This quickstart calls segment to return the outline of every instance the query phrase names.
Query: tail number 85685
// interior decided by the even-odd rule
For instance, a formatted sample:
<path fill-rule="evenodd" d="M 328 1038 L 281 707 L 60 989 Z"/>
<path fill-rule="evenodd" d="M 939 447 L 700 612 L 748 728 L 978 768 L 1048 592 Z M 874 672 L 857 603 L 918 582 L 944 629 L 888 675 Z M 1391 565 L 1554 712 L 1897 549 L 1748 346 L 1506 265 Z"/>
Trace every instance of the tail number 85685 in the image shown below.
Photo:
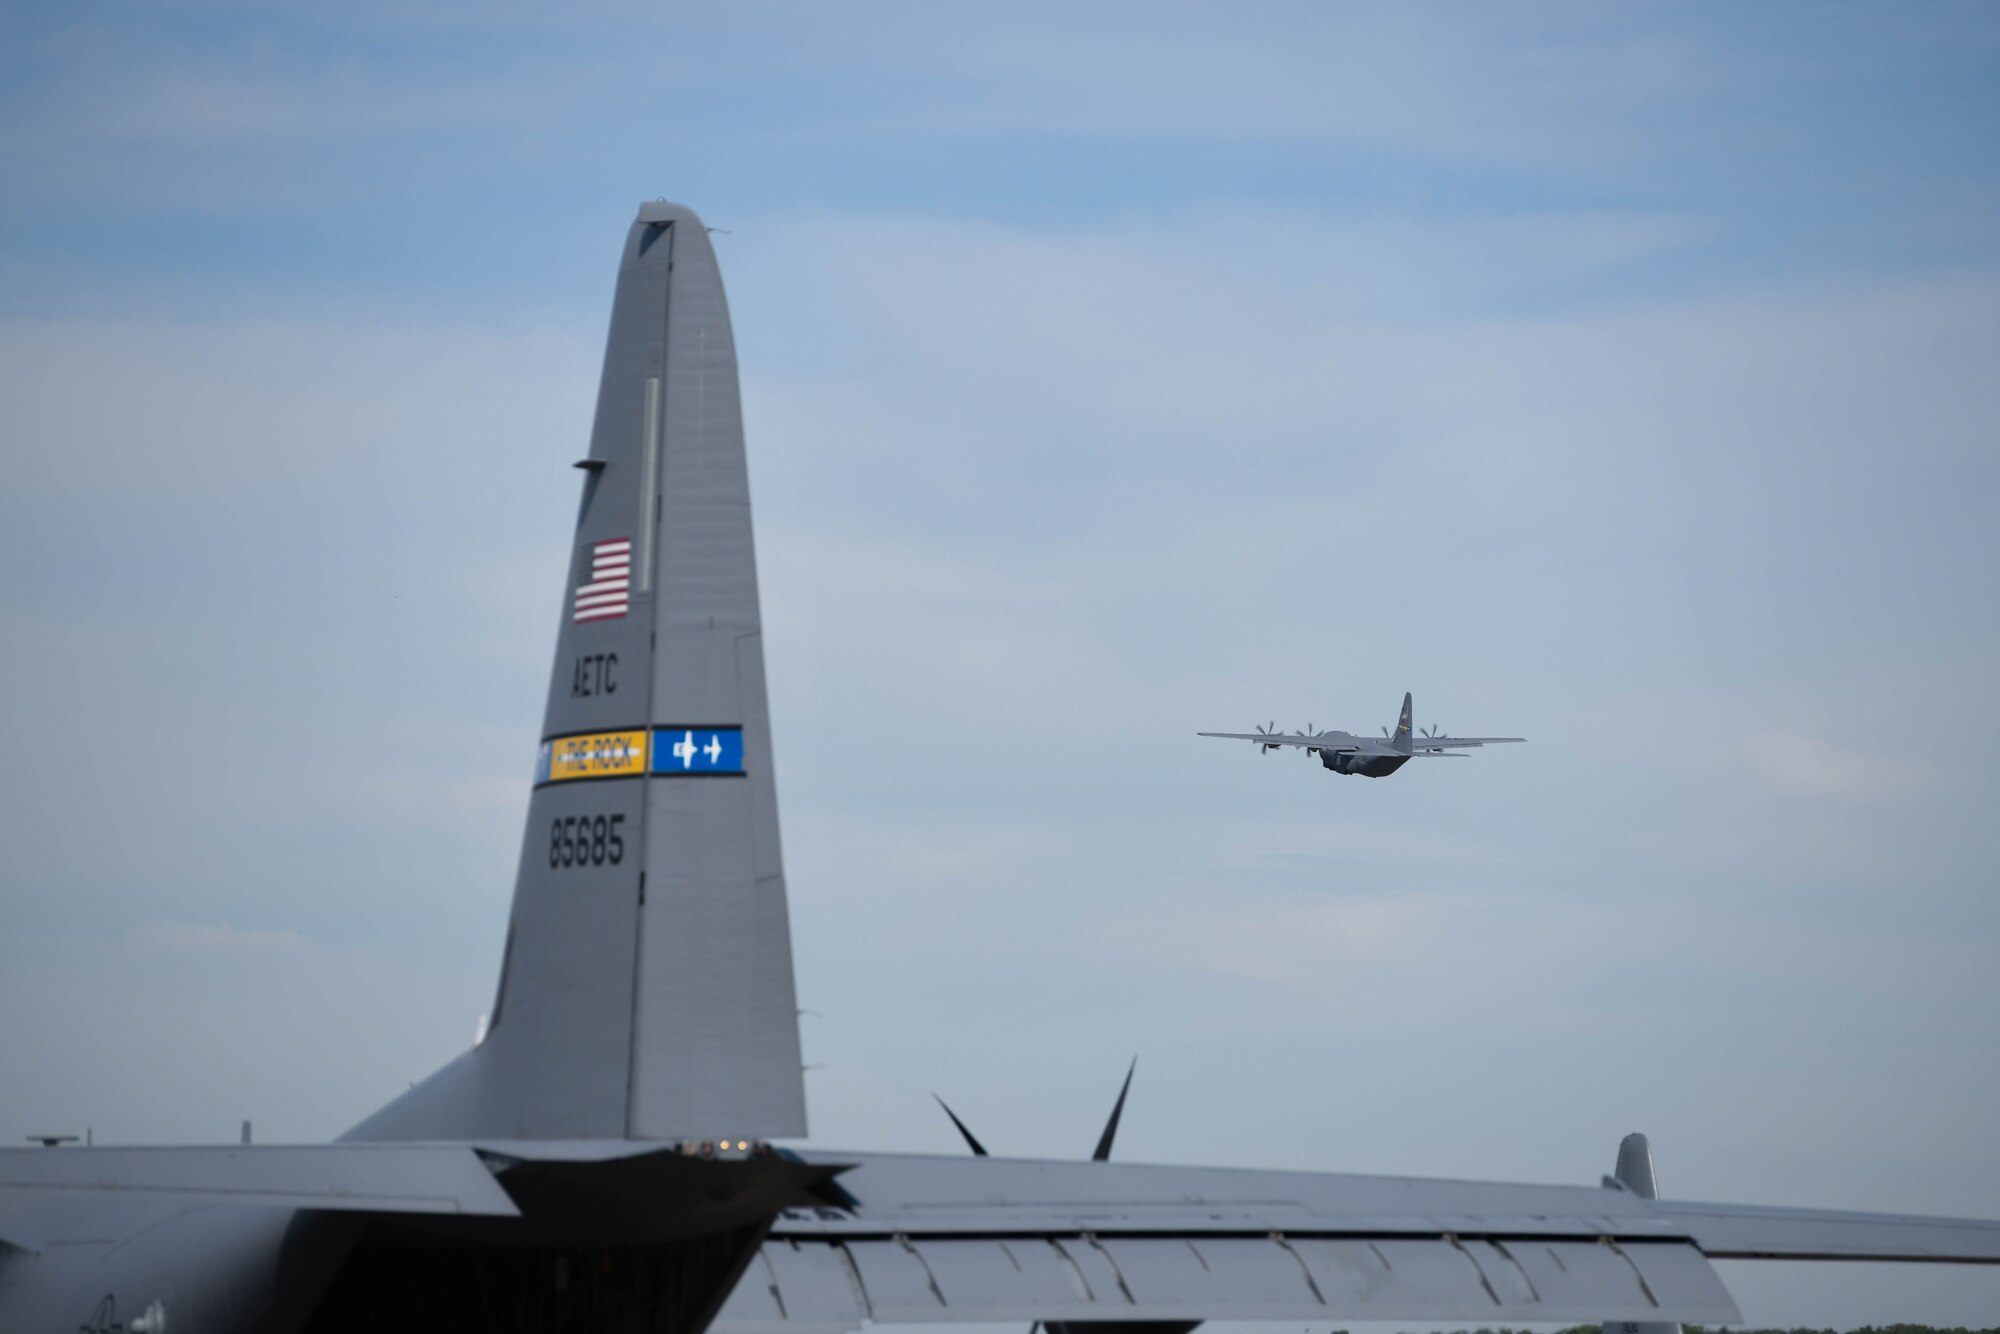
<path fill-rule="evenodd" d="M 565 816 L 552 821 L 548 864 L 552 868 L 616 865 L 622 862 L 625 846 L 621 831 L 626 815 Z"/>

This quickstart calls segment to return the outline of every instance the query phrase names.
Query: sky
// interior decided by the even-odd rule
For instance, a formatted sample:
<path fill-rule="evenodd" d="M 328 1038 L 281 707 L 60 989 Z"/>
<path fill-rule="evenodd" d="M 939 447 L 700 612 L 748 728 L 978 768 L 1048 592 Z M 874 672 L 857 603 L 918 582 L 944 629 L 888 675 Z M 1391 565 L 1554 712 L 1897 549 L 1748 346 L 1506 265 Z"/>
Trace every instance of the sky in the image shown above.
<path fill-rule="evenodd" d="M 2000 1218 L 1997 762 L 1982 733 L 2000 663 L 2000 14 L 1988 6 L 875 5 L 109 4 L 0 10 L 0 781 L 0 1142 L 89 1126 L 101 1143 L 328 1139 L 464 1048 L 491 999 L 522 823 L 617 252 L 637 201 L 672 197 L 716 227 L 742 368 L 813 1144 L 957 1152 L 939 1092 L 997 1153 L 1085 1155 L 1136 1053 L 1120 1158 L 1595 1183 L 1629 1130 L 1651 1135 L 1664 1191 L 1686 1197 Z M 1733 1263 L 1724 1275 L 1753 1324 L 1994 1323 L 2000 1272 Z M 1194 731 L 1387 725 L 1407 688 L 1420 724 L 1531 741 L 1369 782 Z"/>

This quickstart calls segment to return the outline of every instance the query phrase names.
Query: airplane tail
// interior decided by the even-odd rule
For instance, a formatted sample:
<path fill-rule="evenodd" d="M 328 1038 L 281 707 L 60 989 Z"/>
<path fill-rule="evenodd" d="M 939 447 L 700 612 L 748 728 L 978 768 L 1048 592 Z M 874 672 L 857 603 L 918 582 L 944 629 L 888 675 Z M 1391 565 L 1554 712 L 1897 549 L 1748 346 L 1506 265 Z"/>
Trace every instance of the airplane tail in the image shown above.
<path fill-rule="evenodd" d="M 1406 692 L 1392 740 L 1392 747 L 1401 754 L 1411 754 L 1413 750 L 1412 728 L 1413 698 L 1411 692 Z"/>
<path fill-rule="evenodd" d="M 1628 1134 L 1620 1143 L 1613 1175 L 1607 1181 L 1607 1185 L 1616 1184 L 1645 1200 L 1657 1199 L 1657 1183 L 1648 1139 L 1643 1133 Z M 1600 1334 L 1682 1334 L 1682 1325 L 1674 1322 L 1634 1322 L 1621 1321 L 1603 1323 Z"/>
<path fill-rule="evenodd" d="M 720 271 L 705 227 L 691 210 L 662 202 L 643 206 L 628 235 L 619 274 L 580 506 L 499 986 L 485 1037 L 472 1051 L 354 1132 L 356 1138 L 459 1135 L 720 1140 L 804 1135 L 804 1090 L 777 810 L 737 368 Z"/>

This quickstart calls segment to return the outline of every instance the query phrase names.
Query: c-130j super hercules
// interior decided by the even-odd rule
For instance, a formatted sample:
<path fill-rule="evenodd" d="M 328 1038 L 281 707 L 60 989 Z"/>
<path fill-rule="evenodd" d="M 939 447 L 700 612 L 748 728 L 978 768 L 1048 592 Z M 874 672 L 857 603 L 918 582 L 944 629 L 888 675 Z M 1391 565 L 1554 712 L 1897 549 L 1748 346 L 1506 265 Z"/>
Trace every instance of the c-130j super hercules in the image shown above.
<path fill-rule="evenodd" d="M 1339 731 L 1320 731 L 1309 726 L 1300 733 L 1279 733 L 1273 723 L 1250 734 L 1200 732 L 1199 736 L 1253 741 L 1262 755 L 1286 746 L 1303 747 L 1309 756 L 1317 756 L 1324 767 L 1336 773 L 1369 777 L 1388 777 L 1413 758 L 1455 757 L 1454 750 L 1525 741 L 1518 737 L 1453 737 L 1434 730 L 1413 732 L 1413 697 L 1406 691 L 1394 734 L 1385 725 L 1381 739 Z"/>
<path fill-rule="evenodd" d="M 804 1136 L 806 1121 L 735 357 L 719 270 L 704 226 L 685 207 L 642 205 L 621 260 L 527 827 L 496 994 L 484 1040 L 330 1145 L 0 1150 L 0 1329 L 9 1334 L 420 1331 L 838 1331 L 871 1322 L 1080 1322 L 1185 1326 L 1197 1319 L 1740 1322 L 1710 1260 L 1755 1257 L 2000 1262 L 2000 1223 L 1665 1201 L 1625 1169 L 1601 1186 L 1538 1186 L 1370 1176 L 773 1149 L 768 1140 Z"/>

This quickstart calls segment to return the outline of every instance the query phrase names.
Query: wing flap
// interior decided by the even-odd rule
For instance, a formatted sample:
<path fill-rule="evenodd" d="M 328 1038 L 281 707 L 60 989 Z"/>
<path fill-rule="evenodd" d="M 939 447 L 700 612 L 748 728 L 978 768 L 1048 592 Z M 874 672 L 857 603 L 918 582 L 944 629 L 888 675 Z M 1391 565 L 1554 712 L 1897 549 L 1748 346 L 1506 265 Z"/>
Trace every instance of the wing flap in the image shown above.
<path fill-rule="evenodd" d="M 855 1327 L 866 1304 L 860 1281 L 845 1252 L 836 1247 L 771 1243 L 762 1247 L 759 1259 L 769 1277 L 772 1305 L 780 1312 L 782 1329 L 847 1330 Z M 744 1284 L 740 1283 L 723 1309 L 725 1313 L 737 1310 Z"/>
<path fill-rule="evenodd" d="M 1035 1309 L 1087 1300 L 1090 1294 L 1084 1274 L 1058 1241 L 1042 1238 L 1006 1240 L 942 1241 L 926 1244 L 923 1254 L 941 1292 L 961 1305 L 997 1308 L 1024 1304 Z"/>
<path fill-rule="evenodd" d="M 1308 1305 L 1320 1306 L 1303 1265 L 1286 1247 L 1265 1238 L 1205 1238 L 1180 1245 L 1155 1239 L 1111 1239 L 1094 1242 L 1114 1267 L 1135 1306 L 1172 1312 L 1213 1306 L 1228 1309 L 1244 1319 L 1266 1314 L 1281 1319 Z"/>
<path fill-rule="evenodd" d="M 1576 1242 L 1507 1246 L 1449 1238 L 1295 1239 L 1273 1234 L 1260 1237 L 925 1239 L 851 1241 L 790 1239 L 770 1240 L 715 1322 L 717 1334 L 829 1333 L 875 1323 L 1104 1322 L 1353 1318 L 1395 1320 L 1675 1321 L 1736 1322 L 1742 1317 L 1705 1259 L 1687 1242 L 1649 1242 L 1622 1246 Z"/>

